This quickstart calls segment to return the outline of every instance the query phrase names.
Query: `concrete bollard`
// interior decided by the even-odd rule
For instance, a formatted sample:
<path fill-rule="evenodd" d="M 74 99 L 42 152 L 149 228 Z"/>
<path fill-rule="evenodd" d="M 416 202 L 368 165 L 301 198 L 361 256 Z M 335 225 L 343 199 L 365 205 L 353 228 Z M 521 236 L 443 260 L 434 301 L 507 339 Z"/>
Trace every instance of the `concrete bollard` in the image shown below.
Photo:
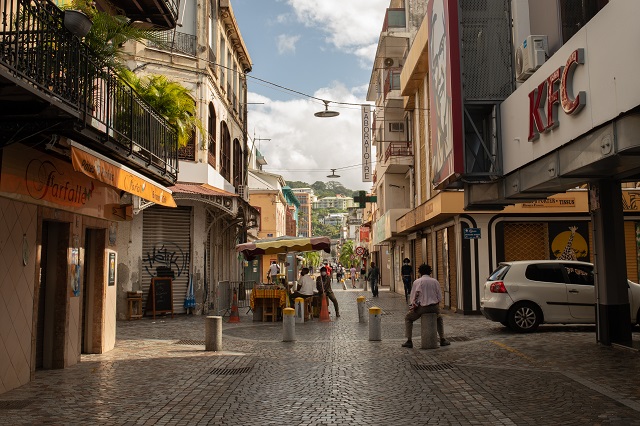
<path fill-rule="evenodd" d="M 305 317 L 305 305 L 304 298 L 299 297 L 295 299 L 295 323 L 304 323 Z"/>
<path fill-rule="evenodd" d="M 222 316 L 207 316 L 205 323 L 205 351 L 222 351 Z"/>
<path fill-rule="evenodd" d="M 366 299 L 364 296 L 359 296 L 357 299 L 357 307 L 359 322 L 362 323 L 366 323 L 365 307 L 365 303 Z"/>
<path fill-rule="evenodd" d="M 369 341 L 381 341 L 381 318 L 382 312 L 381 308 L 375 307 L 370 307 L 369 310 Z"/>
<path fill-rule="evenodd" d="M 283 311 L 283 342 L 290 342 L 295 341 L 295 309 L 291 308 L 285 308 Z"/>
<path fill-rule="evenodd" d="M 434 349 L 438 347 L 437 322 L 437 314 L 433 313 L 427 313 L 421 315 L 421 349 Z"/>

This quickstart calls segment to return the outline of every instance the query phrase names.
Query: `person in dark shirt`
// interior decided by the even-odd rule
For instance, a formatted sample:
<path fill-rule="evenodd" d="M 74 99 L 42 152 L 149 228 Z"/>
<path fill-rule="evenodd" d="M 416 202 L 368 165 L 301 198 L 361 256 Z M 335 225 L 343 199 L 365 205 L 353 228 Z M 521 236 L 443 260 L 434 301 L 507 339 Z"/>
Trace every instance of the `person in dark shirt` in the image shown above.
<path fill-rule="evenodd" d="M 319 293 L 322 298 L 326 295 L 327 298 L 332 301 L 335 311 L 336 317 L 340 317 L 339 310 L 338 302 L 332 290 L 331 283 L 327 270 L 324 266 L 320 268 L 320 276 L 316 280 L 316 286 Z"/>
<path fill-rule="evenodd" d="M 409 302 L 409 298 L 411 291 L 413 279 L 413 270 L 410 264 L 410 259 L 406 258 L 403 261 L 403 265 L 401 268 L 401 273 L 402 279 L 404 284 L 405 296 L 407 303 Z"/>

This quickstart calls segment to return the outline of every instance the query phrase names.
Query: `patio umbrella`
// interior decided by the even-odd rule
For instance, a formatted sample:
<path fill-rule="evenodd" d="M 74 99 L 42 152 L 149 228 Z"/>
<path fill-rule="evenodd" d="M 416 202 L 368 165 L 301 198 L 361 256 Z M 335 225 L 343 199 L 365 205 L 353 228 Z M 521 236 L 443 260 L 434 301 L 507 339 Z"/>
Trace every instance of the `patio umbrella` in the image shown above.
<path fill-rule="evenodd" d="M 251 242 L 236 245 L 236 251 L 242 253 L 247 260 L 252 260 L 255 256 L 267 254 L 275 254 L 291 252 L 313 251 L 322 250 L 330 254 L 330 248 L 331 242 L 328 237 L 313 237 L 309 238 L 284 236 L 282 237 L 258 240 Z"/>

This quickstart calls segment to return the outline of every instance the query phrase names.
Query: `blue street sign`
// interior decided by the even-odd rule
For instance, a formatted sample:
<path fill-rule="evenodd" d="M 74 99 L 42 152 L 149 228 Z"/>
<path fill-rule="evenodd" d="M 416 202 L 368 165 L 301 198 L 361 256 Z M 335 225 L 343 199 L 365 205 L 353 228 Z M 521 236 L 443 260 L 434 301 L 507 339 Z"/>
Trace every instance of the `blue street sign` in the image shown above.
<path fill-rule="evenodd" d="M 477 239 L 481 238 L 481 229 L 479 228 L 464 228 L 463 231 L 463 235 L 464 239 Z"/>

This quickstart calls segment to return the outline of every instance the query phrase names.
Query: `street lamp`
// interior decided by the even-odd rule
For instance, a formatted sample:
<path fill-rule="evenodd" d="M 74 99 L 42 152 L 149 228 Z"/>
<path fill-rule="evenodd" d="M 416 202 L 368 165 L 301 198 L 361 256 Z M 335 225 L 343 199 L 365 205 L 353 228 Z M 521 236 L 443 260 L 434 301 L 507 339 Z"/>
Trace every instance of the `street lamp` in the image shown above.
<path fill-rule="evenodd" d="M 323 101 L 325 105 L 325 109 L 324 111 L 316 112 L 314 115 L 317 117 L 325 118 L 334 117 L 339 115 L 339 112 L 335 111 L 332 111 L 328 110 L 328 105 L 329 101 L 323 100 Z"/>
<path fill-rule="evenodd" d="M 335 175 L 335 170 L 337 169 L 331 169 L 332 172 L 331 175 L 327 175 L 327 178 L 338 178 L 341 176 L 336 174 Z"/>

